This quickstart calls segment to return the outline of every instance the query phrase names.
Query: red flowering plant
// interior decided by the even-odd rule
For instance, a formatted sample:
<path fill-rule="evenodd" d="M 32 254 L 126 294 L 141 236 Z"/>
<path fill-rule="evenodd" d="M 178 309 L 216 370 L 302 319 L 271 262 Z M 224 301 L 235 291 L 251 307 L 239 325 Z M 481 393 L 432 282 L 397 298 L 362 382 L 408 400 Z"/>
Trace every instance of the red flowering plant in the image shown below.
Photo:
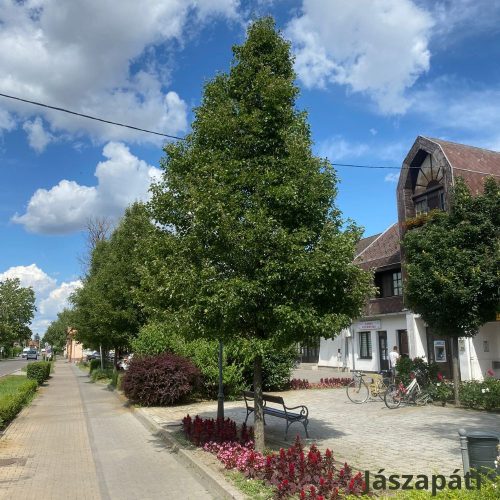
<path fill-rule="evenodd" d="M 228 442 L 245 444 L 253 441 L 253 430 L 244 424 L 241 427 L 240 432 L 238 432 L 236 423 L 232 420 L 228 418 L 224 419 L 203 419 L 197 415 L 193 420 L 188 414 L 182 421 L 184 434 L 187 439 L 197 446 L 203 446 L 207 443 L 223 443 Z"/>
<path fill-rule="evenodd" d="M 319 382 L 313 383 L 310 382 L 306 379 L 292 379 L 290 382 L 290 387 L 292 390 L 313 389 L 334 388 L 338 388 L 347 386 L 351 381 L 352 383 L 352 378 L 337 378 L 334 377 L 330 378 L 321 378 Z"/>
<path fill-rule="evenodd" d="M 354 474 L 347 464 L 337 468 L 331 450 L 326 450 L 324 454 L 313 444 L 306 454 L 298 436 L 295 442 L 289 449 L 282 448 L 279 452 L 266 455 L 261 454 L 246 446 L 236 443 L 207 443 L 204 449 L 215 454 L 227 469 L 236 469 L 243 473 L 247 478 L 263 480 L 267 484 L 275 487 L 275 498 L 282 499 L 297 495 L 301 498 L 328 499 L 336 499 L 348 494 L 359 495 L 363 494 L 365 486 L 361 472 Z M 252 446 L 252 442 L 247 445 Z"/>

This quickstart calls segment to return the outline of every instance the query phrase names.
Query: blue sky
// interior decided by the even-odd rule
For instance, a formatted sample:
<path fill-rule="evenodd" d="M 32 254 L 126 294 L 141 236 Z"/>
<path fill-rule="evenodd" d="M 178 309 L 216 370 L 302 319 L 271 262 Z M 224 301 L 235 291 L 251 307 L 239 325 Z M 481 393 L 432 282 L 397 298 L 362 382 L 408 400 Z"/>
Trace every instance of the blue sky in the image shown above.
<path fill-rule="evenodd" d="M 270 13 L 292 45 L 296 60 L 297 83 L 301 90 L 298 107 L 308 111 L 315 152 L 336 162 L 399 167 L 417 135 L 436 137 L 500 151 L 500 1 L 494 0 L 253 0 L 73 0 L 61 3 L 53 0 L 0 0 L 0 92 L 174 135 L 188 133 L 194 106 L 199 105 L 204 83 L 220 71 L 228 70 L 231 59 L 231 45 L 243 42 L 247 23 L 253 18 Z M 137 199 L 147 199 L 149 183 L 157 177 L 163 142 L 154 136 L 119 128 L 0 98 L 0 279 L 16 276 L 36 290 L 38 311 L 32 329 L 42 335 L 79 282 L 82 271 L 79 259 L 85 252 L 84 224 L 91 217 L 119 218 L 127 205 Z M 367 170 L 338 167 L 340 183 L 337 203 L 345 215 L 364 227 L 367 235 L 380 232 L 396 220 L 395 191 L 398 170 Z"/>

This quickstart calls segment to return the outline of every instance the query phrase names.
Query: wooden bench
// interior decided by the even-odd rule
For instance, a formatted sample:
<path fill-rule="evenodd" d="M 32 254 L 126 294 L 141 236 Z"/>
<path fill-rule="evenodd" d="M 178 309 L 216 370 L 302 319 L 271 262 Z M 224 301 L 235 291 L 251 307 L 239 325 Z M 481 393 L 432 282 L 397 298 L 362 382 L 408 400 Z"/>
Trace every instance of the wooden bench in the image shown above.
<path fill-rule="evenodd" d="M 265 394 L 263 394 L 263 414 L 287 420 L 286 421 L 285 441 L 290 425 L 296 422 L 301 422 L 305 428 L 306 437 L 309 437 L 307 428 L 308 422 L 308 409 L 305 405 L 301 405 L 294 407 L 288 407 L 286 406 L 282 397 Z M 245 424 L 246 424 L 249 416 L 254 410 L 254 392 L 248 391 L 244 391 L 243 394 L 246 406 L 247 416 L 246 414 Z M 277 405 L 275 406 L 268 406 L 268 402 Z M 297 410 L 300 409 L 300 412 L 294 412 L 291 410 Z"/>

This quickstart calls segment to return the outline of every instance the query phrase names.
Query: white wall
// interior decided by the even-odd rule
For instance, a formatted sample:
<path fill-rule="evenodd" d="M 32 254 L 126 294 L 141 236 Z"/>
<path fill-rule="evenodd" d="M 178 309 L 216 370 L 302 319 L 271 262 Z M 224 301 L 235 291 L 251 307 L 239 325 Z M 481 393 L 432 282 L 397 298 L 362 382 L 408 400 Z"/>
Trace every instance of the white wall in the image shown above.
<path fill-rule="evenodd" d="M 484 380 L 487 370 L 493 369 L 496 377 L 500 379 L 500 368 L 494 369 L 493 362 L 500 362 L 500 322 L 491 322 L 482 326 L 477 335 L 471 338 L 460 339 L 460 345 L 464 347 L 460 352 L 460 364 L 462 380 Z"/>
<path fill-rule="evenodd" d="M 372 359 L 360 359 L 359 336 L 359 330 L 357 327 L 359 320 L 353 322 L 352 331 L 352 335 L 349 340 L 350 344 L 350 350 L 348 362 L 349 369 L 352 369 L 376 372 L 380 370 L 380 366 L 377 331 L 386 331 L 388 352 L 392 350 L 393 346 L 397 344 L 397 330 L 402 330 L 407 329 L 406 315 L 403 313 L 395 315 L 388 315 L 370 319 L 380 321 L 380 329 L 371 331 Z M 345 330 L 340 336 L 332 340 L 328 339 L 321 339 L 318 366 L 323 366 L 338 367 L 337 354 L 339 348 L 340 348 L 344 359 L 345 354 L 345 338 L 347 333 Z M 354 364 L 352 358 L 352 353 L 354 353 Z"/>

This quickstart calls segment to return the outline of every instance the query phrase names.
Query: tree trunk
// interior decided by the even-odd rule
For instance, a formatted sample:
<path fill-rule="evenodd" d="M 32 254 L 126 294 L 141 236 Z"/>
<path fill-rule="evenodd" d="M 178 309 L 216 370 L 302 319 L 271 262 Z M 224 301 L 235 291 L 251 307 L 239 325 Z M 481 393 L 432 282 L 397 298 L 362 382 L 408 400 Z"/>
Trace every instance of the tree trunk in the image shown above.
<path fill-rule="evenodd" d="M 452 359 L 452 369 L 454 388 L 454 393 L 455 405 L 460 405 L 459 396 L 460 372 L 459 352 L 458 341 L 458 336 L 454 336 L 450 338 L 451 343 Z"/>
<path fill-rule="evenodd" d="M 119 348 L 115 347 L 114 352 L 115 350 L 114 354 L 113 365 L 115 371 L 116 369 L 117 371 L 118 367 Z"/>
<path fill-rule="evenodd" d="M 262 393 L 262 356 L 258 355 L 254 361 L 254 428 L 255 450 L 262 453 L 265 447 L 264 424 L 263 404 Z"/>

